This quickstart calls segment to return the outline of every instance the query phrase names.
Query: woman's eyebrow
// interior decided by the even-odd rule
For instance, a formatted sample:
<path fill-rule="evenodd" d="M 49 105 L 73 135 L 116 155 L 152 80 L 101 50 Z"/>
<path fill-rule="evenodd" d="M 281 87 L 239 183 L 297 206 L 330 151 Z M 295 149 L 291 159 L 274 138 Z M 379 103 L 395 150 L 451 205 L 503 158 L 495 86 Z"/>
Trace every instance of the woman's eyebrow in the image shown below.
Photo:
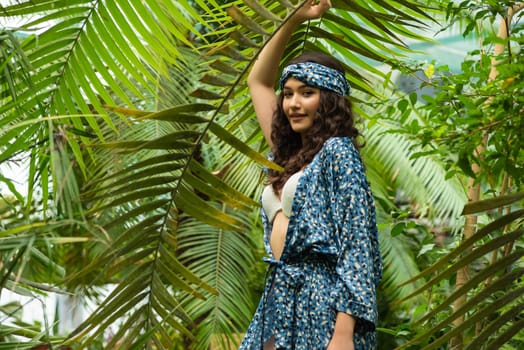
<path fill-rule="evenodd" d="M 314 88 L 306 84 L 302 84 L 300 85 L 295 89 L 300 89 L 309 88 L 313 89 Z M 284 85 L 283 90 L 292 90 L 292 88 L 287 86 L 285 86 Z"/>

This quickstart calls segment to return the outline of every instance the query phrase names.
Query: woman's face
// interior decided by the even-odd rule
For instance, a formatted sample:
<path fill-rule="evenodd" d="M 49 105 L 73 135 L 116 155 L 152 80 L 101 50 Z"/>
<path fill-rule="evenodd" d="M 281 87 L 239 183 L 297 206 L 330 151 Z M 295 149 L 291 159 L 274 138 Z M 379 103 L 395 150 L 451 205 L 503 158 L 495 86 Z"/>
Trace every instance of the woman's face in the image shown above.
<path fill-rule="evenodd" d="M 290 78 L 285 83 L 283 89 L 283 110 L 290 124 L 293 131 L 299 133 L 303 136 L 313 124 L 314 118 L 320 102 L 320 89 L 311 87 L 300 81 L 294 78 Z"/>

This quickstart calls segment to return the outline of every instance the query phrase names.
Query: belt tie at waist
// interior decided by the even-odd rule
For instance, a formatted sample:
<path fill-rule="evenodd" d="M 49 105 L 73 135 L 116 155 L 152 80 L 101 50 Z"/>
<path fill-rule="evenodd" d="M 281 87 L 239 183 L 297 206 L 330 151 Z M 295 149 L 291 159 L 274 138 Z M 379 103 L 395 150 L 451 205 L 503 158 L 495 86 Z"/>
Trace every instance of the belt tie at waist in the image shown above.
<path fill-rule="evenodd" d="M 262 259 L 269 264 L 270 269 L 270 273 L 272 273 L 273 279 L 273 283 L 278 281 L 283 283 L 287 286 L 292 288 L 299 287 L 303 283 L 304 273 L 304 268 L 303 263 L 286 263 L 280 260 L 274 260 L 274 259 L 266 257 Z"/>

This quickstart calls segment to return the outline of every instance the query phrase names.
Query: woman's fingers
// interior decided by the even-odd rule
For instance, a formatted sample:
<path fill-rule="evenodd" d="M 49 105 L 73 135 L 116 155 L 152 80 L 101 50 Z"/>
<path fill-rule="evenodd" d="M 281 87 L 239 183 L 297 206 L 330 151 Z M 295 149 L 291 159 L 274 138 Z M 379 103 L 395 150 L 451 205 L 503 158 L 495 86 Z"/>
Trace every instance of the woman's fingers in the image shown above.
<path fill-rule="evenodd" d="M 331 3 L 330 0 L 325 0 L 313 1 L 313 0 L 308 2 L 305 6 L 309 6 L 311 13 L 315 15 L 316 18 L 320 17 L 331 7 Z"/>
<path fill-rule="evenodd" d="M 316 1 L 312 0 L 309 0 L 298 10 L 296 14 L 301 20 L 305 20 L 319 18 L 332 6 L 330 0 L 320 0 Z"/>
<path fill-rule="evenodd" d="M 321 8 L 322 12 L 323 13 L 327 11 L 332 5 L 330 0 L 320 0 L 316 6 L 319 6 Z"/>

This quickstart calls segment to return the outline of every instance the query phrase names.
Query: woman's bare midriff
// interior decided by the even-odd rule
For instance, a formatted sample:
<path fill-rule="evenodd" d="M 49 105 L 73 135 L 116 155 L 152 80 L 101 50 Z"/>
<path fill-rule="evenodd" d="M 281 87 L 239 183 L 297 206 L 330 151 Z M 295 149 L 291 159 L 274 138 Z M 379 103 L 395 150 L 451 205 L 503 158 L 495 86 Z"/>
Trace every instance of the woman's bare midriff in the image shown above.
<path fill-rule="evenodd" d="M 289 222 L 289 218 L 280 210 L 275 216 L 273 221 L 273 225 L 270 239 L 271 251 L 272 249 L 274 259 L 279 260 L 283 251 Z"/>

